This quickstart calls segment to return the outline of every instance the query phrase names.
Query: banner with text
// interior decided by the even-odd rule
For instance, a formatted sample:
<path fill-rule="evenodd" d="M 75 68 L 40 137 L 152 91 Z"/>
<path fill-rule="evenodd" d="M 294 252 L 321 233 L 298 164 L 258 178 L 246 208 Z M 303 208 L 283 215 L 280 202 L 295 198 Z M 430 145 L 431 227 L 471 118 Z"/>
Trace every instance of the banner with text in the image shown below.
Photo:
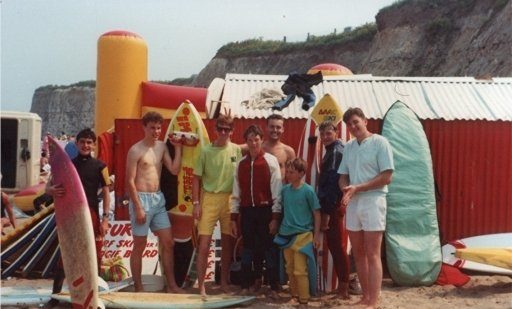
<path fill-rule="evenodd" d="M 128 270 L 131 277 L 130 258 L 132 252 L 133 240 L 130 221 L 112 221 L 109 225 L 110 227 L 107 234 L 105 237 L 101 254 L 103 263 L 107 259 L 119 256 L 122 258 L 124 267 Z M 161 273 L 158 261 L 158 237 L 149 230 L 147 241 L 146 248 L 143 254 L 142 269 L 142 274 L 155 274 L 160 275 Z"/>

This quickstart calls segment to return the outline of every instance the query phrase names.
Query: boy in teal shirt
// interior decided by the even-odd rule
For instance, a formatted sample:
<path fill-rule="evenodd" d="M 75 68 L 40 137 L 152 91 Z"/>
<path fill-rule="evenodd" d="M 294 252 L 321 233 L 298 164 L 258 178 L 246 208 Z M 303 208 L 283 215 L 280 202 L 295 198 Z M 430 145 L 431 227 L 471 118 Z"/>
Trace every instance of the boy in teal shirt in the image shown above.
<path fill-rule="evenodd" d="M 316 291 L 316 275 L 312 275 L 312 272 L 316 272 L 316 264 L 314 260 L 313 247 L 318 248 L 321 242 L 320 231 L 320 223 L 321 219 L 320 210 L 320 204 L 313 188 L 302 180 L 307 168 L 307 164 L 302 158 L 296 158 L 286 163 L 286 179 L 290 182 L 282 188 L 283 220 L 279 232 L 279 238 L 289 239 L 286 245 L 281 246 L 285 260 L 285 266 L 289 279 L 289 284 L 292 297 L 298 297 L 299 303 L 299 308 L 306 308 L 310 295 L 310 290 Z"/>

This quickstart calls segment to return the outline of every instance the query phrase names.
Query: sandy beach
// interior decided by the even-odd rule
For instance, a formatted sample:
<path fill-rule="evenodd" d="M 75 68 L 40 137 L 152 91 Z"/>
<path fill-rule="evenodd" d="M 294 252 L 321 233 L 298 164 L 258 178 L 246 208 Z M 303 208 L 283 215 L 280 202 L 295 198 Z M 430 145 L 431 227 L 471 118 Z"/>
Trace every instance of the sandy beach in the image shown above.
<path fill-rule="evenodd" d="M 428 287 L 403 287 L 395 286 L 390 278 L 384 278 L 379 308 L 384 309 L 413 308 L 476 308 L 487 309 L 512 308 L 512 278 L 507 276 L 471 275 L 471 279 L 464 287 L 444 286 L 435 285 Z M 335 294 L 325 294 L 312 298 L 309 304 L 310 308 L 339 308 L 346 307 L 363 308 L 360 306 L 352 306 L 360 297 L 352 295 L 350 300 L 340 300 Z M 264 309 L 277 308 L 296 308 L 295 304 L 291 302 L 285 287 L 284 291 L 280 293 L 281 299 L 277 301 L 266 297 L 264 287 L 253 303 L 243 308 L 260 308 Z M 51 287 L 52 280 L 33 280 L 13 278 L 9 280 L 2 280 L 2 287 L 27 285 L 38 287 Z M 36 305 L 28 306 L 2 306 L 2 308 L 42 308 Z M 210 285 L 207 290 L 212 294 L 219 293 L 218 286 Z M 67 304 L 62 304 L 55 308 L 72 308 Z M 189 289 L 188 293 L 197 293 L 197 289 Z"/>

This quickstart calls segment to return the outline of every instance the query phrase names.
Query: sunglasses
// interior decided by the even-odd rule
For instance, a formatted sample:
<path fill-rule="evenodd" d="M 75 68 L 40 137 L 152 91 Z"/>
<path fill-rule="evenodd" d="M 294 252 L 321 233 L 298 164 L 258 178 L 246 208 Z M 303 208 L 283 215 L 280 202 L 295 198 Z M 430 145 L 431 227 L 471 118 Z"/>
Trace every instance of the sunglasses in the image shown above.
<path fill-rule="evenodd" d="M 232 128 L 228 127 L 224 127 L 218 126 L 216 128 L 218 132 L 228 132 L 232 131 Z"/>

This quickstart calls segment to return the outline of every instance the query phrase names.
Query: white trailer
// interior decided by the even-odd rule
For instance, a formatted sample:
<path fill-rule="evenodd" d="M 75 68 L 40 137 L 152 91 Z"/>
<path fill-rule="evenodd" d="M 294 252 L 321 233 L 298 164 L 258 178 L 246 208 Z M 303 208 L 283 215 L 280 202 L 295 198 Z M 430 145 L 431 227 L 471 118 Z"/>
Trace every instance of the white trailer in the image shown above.
<path fill-rule="evenodd" d="M 27 112 L 1 111 L 1 158 L 0 156 L 2 177 L 1 184 L 1 189 L 10 192 L 15 192 L 38 183 L 40 172 L 41 140 L 42 119 L 36 114 Z"/>

